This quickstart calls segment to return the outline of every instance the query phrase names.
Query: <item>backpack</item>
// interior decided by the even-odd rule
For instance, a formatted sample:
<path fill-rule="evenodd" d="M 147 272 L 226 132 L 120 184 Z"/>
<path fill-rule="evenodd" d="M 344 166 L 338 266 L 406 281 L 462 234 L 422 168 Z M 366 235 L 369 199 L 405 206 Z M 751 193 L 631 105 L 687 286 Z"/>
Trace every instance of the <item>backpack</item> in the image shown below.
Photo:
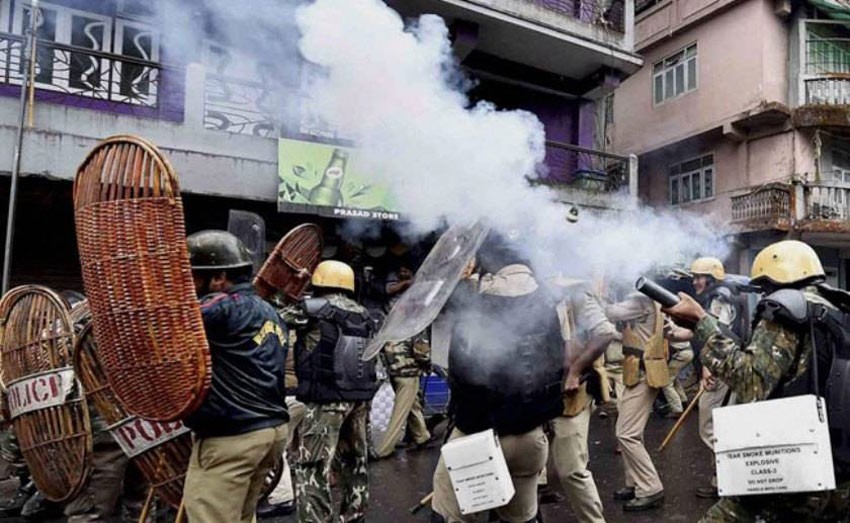
<path fill-rule="evenodd" d="M 804 292 L 794 289 L 784 289 L 768 295 L 759 303 L 756 317 L 779 322 L 800 334 L 800 341 L 812 340 L 816 363 L 808 365 L 808 372 L 802 377 L 796 378 L 802 351 L 798 351 L 798 358 L 789 374 L 793 378 L 781 381 L 770 398 L 785 397 L 813 393 L 823 397 L 826 403 L 833 459 L 838 464 L 850 467 L 850 293 L 820 283 L 816 287 L 820 296 L 830 303 L 833 307 L 806 298 Z"/>

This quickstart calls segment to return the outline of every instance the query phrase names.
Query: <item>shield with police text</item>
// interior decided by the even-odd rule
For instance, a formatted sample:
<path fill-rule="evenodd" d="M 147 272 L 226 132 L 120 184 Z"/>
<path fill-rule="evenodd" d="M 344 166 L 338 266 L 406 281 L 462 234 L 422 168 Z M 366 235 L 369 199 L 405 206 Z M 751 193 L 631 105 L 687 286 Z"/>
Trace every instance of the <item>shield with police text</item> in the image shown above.
<path fill-rule="evenodd" d="M 169 422 L 150 421 L 128 414 L 114 393 L 101 366 L 91 326 L 84 327 L 77 340 L 73 363 L 87 401 L 109 426 L 108 430 L 126 455 L 134 462 L 150 484 L 155 488 L 157 496 L 173 507 L 178 508 L 181 502 L 184 480 L 189 462 L 192 444 L 190 431 L 179 421 Z"/>
<path fill-rule="evenodd" d="M 299 300 L 310 281 L 313 272 L 321 260 L 321 255 L 323 247 L 323 238 L 321 228 L 314 224 L 303 224 L 293 229 L 281 239 L 265 262 L 254 280 L 254 285 L 259 295 L 267 299 L 277 293 L 287 302 L 293 303 Z"/>
<path fill-rule="evenodd" d="M 391 309 L 381 329 L 370 343 L 363 355 L 363 359 L 370 359 L 376 356 L 387 342 L 406 340 L 420 333 L 432 323 L 448 300 L 461 278 L 464 270 L 474 257 L 487 235 L 489 229 L 479 221 L 470 226 L 460 225 L 451 226 L 439 239 L 417 272 L 412 285 L 399 299 Z"/>
<path fill-rule="evenodd" d="M 47 499 L 58 502 L 70 499 L 79 491 L 90 471 L 92 440 L 89 414 L 72 366 L 72 355 L 75 338 L 74 330 L 67 305 L 58 294 L 44 287 L 30 285 L 15 288 L 8 292 L 0 302 L 0 317 L 2 321 L 2 377 L 8 404 L 8 409 L 21 451 L 36 486 Z"/>

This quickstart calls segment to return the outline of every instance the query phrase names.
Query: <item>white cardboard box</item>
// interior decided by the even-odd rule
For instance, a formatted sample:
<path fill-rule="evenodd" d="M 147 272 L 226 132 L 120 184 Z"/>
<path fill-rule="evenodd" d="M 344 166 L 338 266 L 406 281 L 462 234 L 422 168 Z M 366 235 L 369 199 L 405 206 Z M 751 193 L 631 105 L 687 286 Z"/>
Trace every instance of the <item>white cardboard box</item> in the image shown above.
<path fill-rule="evenodd" d="M 821 491 L 835 489 L 835 480 L 825 403 L 813 395 L 807 395 L 718 408 L 713 411 L 718 488 L 719 496 L 734 496 Z"/>
<path fill-rule="evenodd" d="M 515 492 L 506 462 L 498 440 L 492 430 L 488 430 L 452 440 L 443 446 L 441 450 L 456 496 L 462 514 L 469 514 L 500 507 L 509 503 Z"/>

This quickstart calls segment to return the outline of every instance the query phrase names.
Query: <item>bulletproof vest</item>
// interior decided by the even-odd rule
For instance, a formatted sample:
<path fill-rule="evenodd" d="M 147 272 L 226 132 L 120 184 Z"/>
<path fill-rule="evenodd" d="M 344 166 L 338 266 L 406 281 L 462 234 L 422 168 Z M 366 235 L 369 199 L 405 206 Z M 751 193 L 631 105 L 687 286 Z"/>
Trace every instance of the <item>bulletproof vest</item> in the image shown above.
<path fill-rule="evenodd" d="M 660 309 L 660 305 L 653 302 L 654 310 L 654 323 L 651 336 L 646 339 L 639 333 L 635 326 L 635 321 L 628 321 L 622 331 L 622 341 L 624 348 L 641 351 L 644 358 L 648 358 L 655 359 L 664 357 L 665 350 L 665 346 L 663 334 L 663 319 Z"/>
<path fill-rule="evenodd" d="M 452 342 L 449 355 L 449 378 L 457 428 L 466 433 L 478 432 L 491 428 L 503 435 L 525 433 L 559 415 L 563 408 L 562 390 L 564 348 L 555 300 L 539 289 L 533 293 L 517 297 L 475 294 L 463 299 L 463 307 L 453 309 Z"/>
<path fill-rule="evenodd" d="M 847 309 L 827 305 L 815 299 L 809 294 L 793 289 L 784 289 L 767 296 L 759 303 L 756 314 L 757 318 L 777 322 L 797 333 L 799 342 L 797 359 L 788 374 L 788 378 L 781 381 L 770 397 L 777 398 L 816 393 L 825 398 L 834 461 L 847 471 L 850 464 L 850 314 Z M 814 344 L 817 360 L 812 362 L 813 354 L 809 354 L 805 373 L 799 373 L 805 343 Z M 834 303 L 830 298 L 819 292 L 821 296 Z M 830 292 L 843 292 L 831 288 Z"/>
<path fill-rule="evenodd" d="M 317 345 L 311 350 L 306 350 L 304 336 L 300 336 L 296 343 L 296 372 L 298 379 L 297 397 L 303 401 L 322 403 L 341 401 L 370 401 L 377 390 L 377 379 L 374 359 L 362 362 L 361 357 L 375 329 L 375 322 L 367 311 L 358 312 L 345 310 L 336 306 L 326 298 L 314 298 L 303 301 L 303 309 L 311 322 L 317 322 L 320 336 Z"/>

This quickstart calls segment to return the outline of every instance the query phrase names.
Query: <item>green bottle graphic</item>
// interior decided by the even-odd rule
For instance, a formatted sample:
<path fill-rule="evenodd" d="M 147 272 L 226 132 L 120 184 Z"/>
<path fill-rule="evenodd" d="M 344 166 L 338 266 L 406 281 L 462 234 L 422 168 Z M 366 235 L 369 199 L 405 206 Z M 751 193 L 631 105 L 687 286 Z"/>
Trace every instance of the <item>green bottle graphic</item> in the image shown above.
<path fill-rule="evenodd" d="M 330 206 L 337 206 L 342 204 L 342 194 L 341 189 L 349 154 L 341 149 L 334 149 L 329 163 L 325 170 L 320 183 L 311 190 L 308 196 L 309 202 L 315 205 Z"/>

